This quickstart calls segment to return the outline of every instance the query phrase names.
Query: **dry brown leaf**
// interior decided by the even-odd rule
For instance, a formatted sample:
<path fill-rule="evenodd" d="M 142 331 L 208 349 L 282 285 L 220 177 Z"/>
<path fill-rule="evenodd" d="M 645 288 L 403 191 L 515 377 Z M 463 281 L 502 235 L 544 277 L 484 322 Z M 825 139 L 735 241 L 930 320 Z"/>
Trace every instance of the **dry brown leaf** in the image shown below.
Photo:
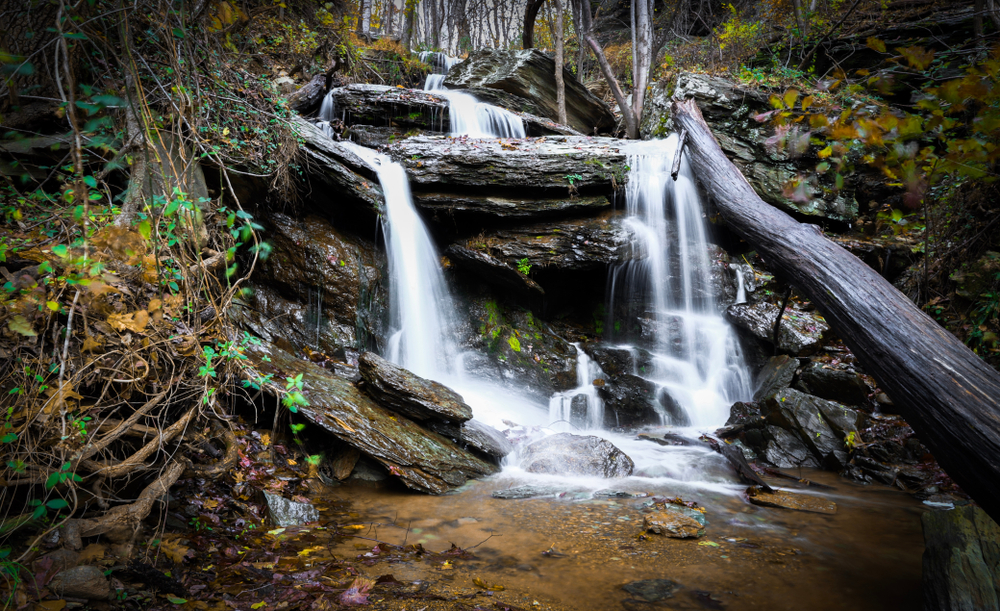
<path fill-rule="evenodd" d="M 88 292 L 94 297 L 98 297 L 107 293 L 121 292 L 118 289 L 104 282 L 95 279 L 86 286 Z"/>
<path fill-rule="evenodd" d="M 82 348 L 82 352 L 103 352 L 104 337 L 90 335 L 88 334 L 85 339 Z"/>
<path fill-rule="evenodd" d="M 174 562 L 179 564 L 182 563 L 186 555 L 191 549 L 182 545 L 178 542 L 173 541 L 161 540 L 159 547 L 160 551 L 166 556 Z"/>
<path fill-rule="evenodd" d="M 67 603 L 64 599 L 60 599 L 58 600 L 48 600 L 37 603 L 35 609 L 37 611 L 61 611 L 66 607 Z"/>
<path fill-rule="evenodd" d="M 106 552 L 106 548 L 104 545 L 97 543 L 92 543 L 83 549 L 81 552 L 78 560 L 80 564 L 89 564 L 103 559 Z"/>
<path fill-rule="evenodd" d="M 42 410 L 46 413 L 51 413 L 62 408 L 66 404 L 70 401 L 80 401 L 83 397 L 74 391 L 69 381 L 64 381 L 61 386 L 48 388 L 45 392 L 49 399 Z"/>
<path fill-rule="evenodd" d="M 122 331 L 143 332 L 149 321 L 149 314 L 144 310 L 139 311 L 126 314 L 113 314 L 108 316 L 107 321 L 116 331 Z"/>

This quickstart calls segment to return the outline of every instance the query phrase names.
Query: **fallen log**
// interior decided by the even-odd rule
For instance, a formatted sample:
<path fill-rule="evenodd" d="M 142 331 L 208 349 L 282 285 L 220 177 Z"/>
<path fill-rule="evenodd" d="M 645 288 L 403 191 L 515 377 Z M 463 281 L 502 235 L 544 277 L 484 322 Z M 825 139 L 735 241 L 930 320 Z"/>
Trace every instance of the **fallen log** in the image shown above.
<path fill-rule="evenodd" d="M 716 200 L 721 215 L 733 230 L 756 248 L 770 267 L 804 292 L 817 306 L 838 335 L 842 337 L 869 373 L 873 375 L 950 476 L 996 520 L 1000 520 L 1000 420 L 1000 374 L 926 314 L 873 269 L 845 249 L 823 236 L 816 226 L 800 224 L 785 213 L 765 203 L 724 154 L 693 100 L 674 100 L 673 117 L 677 127 L 687 130 L 687 152 L 696 175 Z"/>

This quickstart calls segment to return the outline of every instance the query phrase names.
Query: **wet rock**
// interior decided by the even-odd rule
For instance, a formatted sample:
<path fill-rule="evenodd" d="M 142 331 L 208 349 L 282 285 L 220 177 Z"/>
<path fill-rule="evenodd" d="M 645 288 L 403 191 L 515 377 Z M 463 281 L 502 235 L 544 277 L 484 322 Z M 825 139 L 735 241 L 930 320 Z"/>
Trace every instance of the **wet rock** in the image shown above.
<path fill-rule="evenodd" d="M 646 95 L 640 122 L 640 136 L 643 140 L 667 138 L 674 131 L 671 119 L 671 108 L 673 91 L 676 85 L 676 80 L 666 80 L 652 83 Z"/>
<path fill-rule="evenodd" d="M 788 212 L 802 216 L 826 219 L 842 223 L 854 221 L 858 213 L 858 205 L 850 188 L 825 197 L 815 197 L 805 202 L 796 202 L 784 197 L 784 186 L 806 167 L 812 168 L 818 160 L 809 155 L 794 159 L 766 145 L 766 141 L 774 132 L 768 121 L 762 123 L 753 119 L 756 115 L 772 110 L 766 95 L 757 90 L 745 88 L 725 79 L 704 74 L 680 73 L 673 88 L 668 84 L 655 85 L 645 103 L 650 109 L 650 117 L 644 117 L 648 129 L 661 131 L 674 129 L 663 113 L 671 95 L 681 98 L 695 97 L 706 120 L 727 156 L 736 164 L 761 198 L 765 201 Z"/>
<path fill-rule="evenodd" d="M 653 355 L 643 348 L 629 348 L 610 345 L 598 342 L 589 342 L 582 345 L 583 351 L 600 366 L 602 371 L 611 377 L 627 374 L 639 375 L 651 370 L 653 362 Z"/>
<path fill-rule="evenodd" d="M 841 469 L 849 460 L 843 439 L 850 432 L 856 432 L 857 413 L 849 408 L 791 389 L 785 389 L 769 398 L 766 403 L 768 411 L 766 417 L 768 423 L 794 433 L 810 450 L 815 458 L 823 464 Z"/>
<path fill-rule="evenodd" d="M 866 405 L 870 403 L 868 396 L 871 390 L 861 377 L 856 373 L 832 367 L 819 362 L 814 362 L 802 370 L 799 380 L 802 390 L 816 396 L 847 405 Z"/>
<path fill-rule="evenodd" d="M 537 49 L 528 49 L 521 51 L 485 50 L 471 53 L 468 59 L 454 66 L 449 72 L 444 84 L 450 88 L 481 87 L 502 90 L 528 100 L 538 107 L 543 115 L 552 119 L 557 119 L 555 84 L 555 64 L 551 58 Z M 606 105 L 579 83 L 568 70 L 564 70 L 566 111 L 568 125 L 585 134 L 611 132 L 615 127 L 614 117 Z"/>
<path fill-rule="evenodd" d="M 754 401 L 761 401 L 781 390 L 790 387 L 798 365 L 798 360 L 787 355 L 779 355 L 770 358 L 761 370 L 756 375 L 754 384 L 755 388 Z"/>
<path fill-rule="evenodd" d="M 513 266 L 526 258 L 534 270 L 557 271 L 602 271 L 609 266 L 632 256 L 629 251 L 629 234 L 622 226 L 619 218 L 608 212 L 594 217 L 536 223 L 484 232 L 479 236 L 464 241 L 460 244 L 467 248 L 485 250 L 495 257 Z"/>
<path fill-rule="evenodd" d="M 648 580 L 635 581 L 622 586 L 622 589 L 634 597 L 647 603 L 653 603 L 672 598 L 677 591 L 683 587 L 676 582 L 665 579 L 654 579 Z"/>
<path fill-rule="evenodd" d="M 648 433 L 639 433 L 637 436 L 638 439 L 651 441 L 660 445 L 665 446 L 686 447 L 691 446 L 706 445 L 700 443 L 673 433 L 668 433 L 661 435 L 656 435 Z"/>
<path fill-rule="evenodd" d="M 969 505 L 946 511 L 928 511 L 921 516 L 925 546 L 923 557 L 923 587 L 925 611 L 988 610 L 994 611 L 1000 608 L 1000 527 L 980 508 Z"/>
<path fill-rule="evenodd" d="M 611 204 L 607 196 L 574 196 L 568 193 L 537 197 L 527 197 L 514 194 L 500 195 L 443 191 L 414 193 L 414 204 L 434 221 L 440 224 L 470 224 L 474 222 L 487 223 L 496 219 L 511 219 L 521 221 L 572 215 L 592 215 L 610 208 Z"/>
<path fill-rule="evenodd" d="M 605 405 L 605 428 L 634 428 L 645 425 L 661 423 L 659 415 L 653 403 L 659 400 L 656 383 L 631 374 L 621 374 L 598 388 L 598 392 Z"/>
<path fill-rule="evenodd" d="M 318 109 L 329 86 L 326 74 L 318 74 L 302 87 L 288 95 L 287 101 L 290 109 L 302 114 L 308 114 Z"/>
<path fill-rule="evenodd" d="M 424 136 L 411 138 L 392 144 L 389 148 L 390 154 L 404 165 L 415 191 L 467 191 L 473 188 L 508 189 L 529 188 L 539 195 L 571 195 L 575 192 L 585 195 L 612 195 L 616 186 L 624 183 L 626 156 L 620 150 L 621 141 L 616 139 L 563 136 L 517 140 L 487 140 Z M 573 176 L 572 184 L 566 176 Z"/>
<path fill-rule="evenodd" d="M 756 425 L 760 424 L 763 417 L 760 403 L 755 402 L 735 402 L 730 409 L 730 415 L 726 423 L 727 426 L 740 425 Z"/>
<path fill-rule="evenodd" d="M 477 420 L 473 419 L 465 422 L 460 425 L 442 423 L 433 421 L 427 424 L 430 429 L 457 441 L 466 447 L 471 448 L 495 459 L 502 459 L 513 451 L 513 446 L 507 438 L 498 430 Z"/>
<path fill-rule="evenodd" d="M 357 448 L 382 465 L 412 489 L 439 494 L 464 484 L 468 479 L 494 473 L 497 467 L 478 458 L 444 437 L 424 429 L 413 421 L 384 408 L 348 381 L 333 375 L 312 363 L 294 358 L 289 354 L 265 344 L 247 349 L 248 364 L 252 369 L 245 374 L 251 379 L 261 382 L 264 375 L 270 373 L 276 381 L 301 373 L 305 397 L 310 405 L 299 407 L 299 414 L 328 431 L 342 441 Z M 280 395 L 285 391 L 283 382 L 266 382 L 262 385 L 267 392 Z"/>
<path fill-rule="evenodd" d="M 811 354 L 820 348 L 823 334 L 829 330 L 829 325 L 818 314 L 797 309 L 789 305 L 784 313 L 778 336 L 779 349 L 796 357 Z M 772 342 L 774 325 L 780 307 L 764 302 L 730 305 L 725 312 L 725 318 L 737 327 L 750 333 L 753 337 L 768 343 Z"/>
<path fill-rule="evenodd" d="M 366 352 L 359 358 L 359 370 L 364 382 L 364 389 L 380 404 L 418 421 L 433 420 L 460 423 L 472 419 L 472 409 L 464 401 L 461 396 L 442 384 L 420 377 L 407 370 L 392 363 L 372 352 Z"/>
<path fill-rule="evenodd" d="M 759 506 L 788 509 L 792 510 L 832 515 L 837 512 L 836 504 L 821 497 L 784 491 L 766 492 L 755 486 L 746 490 L 751 503 Z"/>
<path fill-rule="evenodd" d="M 764 458 L 773 465 L 779 468 L 808 467 L 819 467 L 820 463 L 813 455 L 809 448 L 802 442 L 798 436 L 777 426 L 766 426 L 765 446 L 763 452 Z"/>
<path fill-rule="evenodd" d="M 301 149 L 310 163 L 304 165 L 314 190 L 330 193 L 337 193 L 337 198 L 324 200 L 331 204 L 335 203 L 336 207 L 330 211 L 334 218 L 345 213 L 344 207 L 367 215 L 373 222 L 377 218 L 384 206 L 384 196 L 377 178 L 368 166 L 350 150 L 330 138 L 319 127 L 297 116 L 292 119 L 293 128 L 303 141 Z"/>
<path fill-rule="evenodd" d="M 342 480 L 346 479 L 350 476 L 361 457 L 360 451 L 356 448 L 345 445 L 330 457 L 329 461 L 331 474 L 335 480 Z"/>
<path fill-rule="evenodd" d="M 353 125 L 344 132 L 343 137 L 365 147 L 380 150 L 397 140 L 406 137 L 423 134 L 420 130 L 413 129 L 407 130 L 400 128 L 388 126 Z"/>
<path fill-rule="evenodd" d="M 539 440 L 523 448 L 520 453 L 520 467 L 529 472 L 562 475 L 584 475 L 606 477 L 625 477 L 631 475 L 634 467 L 633 461 L 610 442 L 595 436 L 580 436 L 567 433 L 558 433 Z"/>
<path fill-rule="evenodd" d="M 107 600 L 111 594 L 111 589 L 103 570 L 95 566 L 84 565 L 70 568 L 56 574 L 48 584 L 48 588 L 58 596 L 94 600 Z"/>
<path fill-rule="evenodd" d="M 765 492 L 774 492 L 766 482 L 765 483 L 749 464 L 744 452 L 745 448 L 724 442 L 713 444 L 714 449 L 724 456 L 733 468 L 742 482 L 751 484 Z"/>
<path fill-rule="evenodd" d="M 658 511 L 644 516 L 643 526 L 646 531 L 656 534 L 660 534 L 673 538 L 697 538 L 705 534 L 705 516 L 700 512 L 683 507 L 667 504 L 663 511 Z"/>
<path fill-rule="evenodd" d="M 869 483 L 874 481 L 889 486 L 894 485 L 900 471 L 895 467 L 866 456 L 855 456 L 851 461 L 848 474 L 858 481 Z"/>
<path fill-rule="evenodd" d="M 503 490 L 494 491 L 491 496 L 495 498 L 507 500 L 518 500 L 546 496 L 550 496 L 559 493 L 561 489 L 549 486 L 524 485 Z"/>
<path fill-rule="evenodd" d="M 593 492 L 592 496 L 595 498 L 644 498 L 648 496 L 648 493 L 642 492 L 631 492 L 619 490 L 607 489 L 603 489 Z"/>
<path fill-rule="evenodd" d="M 318 216 L 295 219 L 281 213 L 271 213 L 266 219 L 268 240 L 273 251 L 266 261 L 259 262 L 254 275 L 253 293 L 242 298 L 228 312 L 239 325 L 268 341 L 287 341 L 298 349 L 306 347 L 331 355 L 341 355 L 344 350 L 372 344 L 383 335 L 383 314 L 386 298 L 383 287 L 384 254 L 377 250 L 374 244 L 346 234 Z"/>
<path fill-rule="evenodd" d="M 353 483 L 369 487 L 379 488 L 389 481 L 391 475 L 382 464 L 366 456 L 361 456 L 350 473 L 348 479 Z"/>
<path fill-rule="evenodd" d="M 664 387 L 657 390 L 657 403 L 663 409 L 665 416 L 666 424 L 673 426 L 683 427 L 687 427 L 691 425 L 691 421 L 689 416 L 686 411 L 674 397 L 671 393 L 668 388 Z"/>
<path fill-rule="evenodd" d="M 545 291 L 539 284 L 512 266 L 481 250 L 469 248 L 459 245 L 453 244 L 445 250 L 444 254 L 453 263 L 499 288 L 506 289 L 531 298 L 540 298 L 544 296 Z"/>
<path fill-rule="evenodd" d="M 273 494 L 265 491 L 264 494 L 268 509 L 268 514 L 271 521 L 276 527 L 284 527 L 300 525 L 319 520 L 319 511 L 311 504 L 289 500 L 277 494 Z"/>

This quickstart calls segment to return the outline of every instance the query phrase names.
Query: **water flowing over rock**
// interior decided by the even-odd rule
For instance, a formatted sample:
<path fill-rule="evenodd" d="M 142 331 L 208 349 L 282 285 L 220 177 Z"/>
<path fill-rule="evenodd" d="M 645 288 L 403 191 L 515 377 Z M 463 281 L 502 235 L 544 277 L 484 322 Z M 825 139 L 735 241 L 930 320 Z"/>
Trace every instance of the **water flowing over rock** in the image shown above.
<path fill-rule="evenodd" d="M 409 487 L 420 491 L 439 494 L 462 485 L 469 479 L 495 473 L 497 468 L 464 450 L 448 439 L 421 427 L 415 422 L 380 405 L 347 380 L 336 376 L 312 363 L 298 359 L 283 351 L 262 344 L 248 350 L 249 363 L 260 376 L 270 373 L 278 380 L 302 373 L 303 392 L 310 404 L 299 408 L 298 413 L 346 443 L 355 447 L 382 465 Z M 284 393 L 284 383 L 272 382 L 264 385 L 268 391 L 280 395 Z"/>
<path fill-rule="evenodd" d="M 359 358 L 359 371 L 365 383 L 364 389 L 382 405 L 418 421 L 431 420 L 460 423 L 472 419 L 472 410 L 457 393 L 439 383 L 419 377 L 401 367 L 395 365 L 372 352 L 367 352 Z"/>
<path fill-rule="evenodd" d="M 805 356 L 813 353 L 820 347 L 823 334 L 829 330 L 829 326 L 823 318 L 816 313 L 800 310 L 790 304 L 784 311 L 778 335 L 778 349 L 792 355 Z M 772 343 L 774 325 L 779 313 L 779 307 L 766 302 L 761 301 L 756 303 L 735 304 L 726 309 L 725 316 L 733 325 L 750 333 L 753 337 L 768 343 Z"/>
<path fill-rule="evenodd" d="M 316 109 L 320 104 L 329 86 L 328 79 L 326 74 L 318 74 L 307 83 L 297 90 L 288 95 L 287 101 L 290 109 L 301 114 L 306 114 Z"/>
<path fill-rule="evenodd" d="M 767 146 L 766 141 L 773 133 L 773 128 L 766 121 L 762 123 L 755 120 L 755 116 L 772 110 L 766 95 L 755 89 L 746 88 L 723 78 L 701 74 L 681 73 L 674 83 L 660 83 L 653 86 L 646 99 L 642 121 L 643 137 L 666 137 L 674 127 L 669 117 L 670 98 L 695 98 L 706 120 L 727 156 L 736 164 L 761 198 L 768 203 L 791 213 L 845 223 L 851 222 L 858 216 L 858 204 L 849 190 L 823 197 L 814 197 L 803 202 L 790 200 L 784 196 L 785 184 L 800 173 L 799 162 L 813 166 L 819 160 L 813 159 L 796 160 Z"/>
<path fill-rule="evenodd" d="M 561 475 L 577 475 L 606 477 L 625 477 L 631 475 L 634 467 L 633 461 L 610 442 L 595 436 L 580 436 L 567 433 L 558 433 L 544 438 L 527 446 L 520 451 L 519 461 L 522 468 L 528 472 Z"/>
<path fill-rule="evenodd" d="M 469 58 L 452 68 L 444 82 L 449 88 L 464 88 L 477 87 L 499 89 L 529 100 L 541 110 L 541 114 L 553 120 L 557 119 L 555 84 L 555 65 L 552 59 L 537 49 L 528 49 L 521 51 L 484 50 L 471 53 Z M 579 83 L 569 70 L 564 70 L 567 122 L 569 126 L 585 134 L 612 132 L 615 127 L 614 117 L 606 105 Z"/>
<path fill-rule="evenodd" d="M 980 507 L 970 505 L 946 511 L 928 511 L 921 516 L 925 547 L 923 556 L 924 611 L 970 611 L 975 610 L 994 611 L 1000 608 L 1000 528 Z"/>

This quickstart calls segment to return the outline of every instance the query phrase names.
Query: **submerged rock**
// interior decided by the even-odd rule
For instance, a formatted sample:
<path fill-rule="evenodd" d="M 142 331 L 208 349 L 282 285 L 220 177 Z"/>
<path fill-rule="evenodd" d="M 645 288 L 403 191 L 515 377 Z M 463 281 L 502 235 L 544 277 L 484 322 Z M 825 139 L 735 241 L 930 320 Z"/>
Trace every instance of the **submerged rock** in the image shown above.
<path fill-rule="evenodd" d="M 925 611 L 994 610 L 1000 609 L 1000 528 L 981 508 L 970 505 L 946 511 L 928 511 L 921 516 L 925 546 L 923 556 L 923 586 Z"/>
<path fill-rule="evenodd" d="M 319 520 L 319 511 L 311 504 L 289 500 L 277 494 L 273 494 L 265 491 L 264 495 L 266 500 L 269 518 L 276 527 L 284 527 L 300 525 Z"/>
<path fill-rule="evenodd" d="M 667 504 L 663 511 L 658 511 L 644 516 L 643 525 L 646 531 L 656 534 L 660 534 L 674 538 L 697 538 L 705 534 L 705 519 L 702 513 L 688 508 Z"/>
<path fill-rule="evenodd" d="M 778 335 L 779 350 L 800 356 L 814 353 L 820 347 L 823 334 L 829 330 L 829 326 L 818 313 L 799 310 L 789 305 L 784 312 Z M 780 307 L 764 302 L 729 305 L 725 312 L 725 318 L 737 327 L 746 331 L 759 340 L 770 343 L 773 341 L 773 331 Z"/>
<path fill-rule="evenodd" d="M 558 493 L 562 490 L 556 487 L 546 486 L 524 485 L 516 487 L 502 490 L 493 491 L 492 496 L 494 498 L 509 500 L 518 500 L 546 496 L 550 496 Z"/>
<path fill-rule="evenodd" d="M 558 433 L 539 440 L 522 449 L 520 453 L 520 467 L 529 472 L 562 475 L 574 475 L 597 476 L 608 478 L 615 477 L 625 477 L 632 474 L 634 467 L 633 461 L 610 442 L 595 436 L 580 436 L 567 433 Z"/>
<path fill-rule="evenodd" d="M 460 423 L 472 419 L 472 410 L 457 393 L 442 384 L 421 377 L 384 359 L 373 352 L 366 352 L 359 358 L 359 371 L 365 383 L 364 389 L 382 405 L 418 421 L 431 420 Z"/>
<path fill-rule="evenodd" d="M 831 515 L 837 513 L 837 507 L 835 503 L 818 496 L 801 494 L 785 491 L 777 491 L 767 492 L 755 486 L 746 490 L 751 503 L 759 506 L 788 509 L 800 511 L 826 514 Z"/>
<path fill-rule="evenodd" d="M 450 88 L 482 87 L 501 90 L 531 101 L 543 115 L 557 120 L 555 81 L 555 64 L 552 58 L 536 49 L 527 49 L 521 51 L 485 50 L 474 52 L 464 61 L 456 65 L 449 72 L 444 84 Z M 615 127 L 615 119 L 607 105 L 592 94 L 569 71 L 564 69 L 566 113 L 568 125 L 585 134 L 612 132 Z"/>
<path fill-rule="evenodd" d="M 629 594 L 645 603 L 655 603 L 667 599 L 672 598 L 677 591 L 683 587 L 676 582 L 665 579 L 651 579 L 631 582 L 621 587 Z"/>
<path fill-rule="evenodd" d="M 446 438 L 423 428 L 413 421 L 384 408 L 347 380 L 336 376 L 312 363 L 300 360 L 285 352 L 266 345 L 252 346 L 247 350 L 248 364 L 252 369 L 247 375 L 264 387 L 266 391 L 281 395 L 285 392 L 284 383 L 264 381 L 263 376 L 269 373 L 278 381 L 302 373 L 303 394 L 310 404 L 299 408 L 298 413 L 328 431 L 342 441 L 357 448 L 380 464 L 410 488 L 431 493 L 439 494 L 462 485 L 469 479 L 495 473 L 498 467 L 477 457 Z"/>

